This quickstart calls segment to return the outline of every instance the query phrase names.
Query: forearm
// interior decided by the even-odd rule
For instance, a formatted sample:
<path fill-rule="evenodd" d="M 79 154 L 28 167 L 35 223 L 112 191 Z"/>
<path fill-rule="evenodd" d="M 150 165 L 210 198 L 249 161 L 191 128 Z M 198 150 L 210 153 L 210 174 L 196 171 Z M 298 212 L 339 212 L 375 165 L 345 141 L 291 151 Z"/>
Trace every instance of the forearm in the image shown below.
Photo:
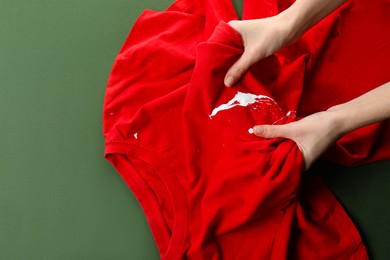
<path fill-rule="evenodd" d="M 335 106 L 328 109 L 331 114 L 338 132 L 342 135 L 358 128 L 377 122 L 385 120 L 390 118 L 390 82 L 389 82 L 361 96 L 346 103 Z"/>
<path fill-rule="evenodd" d="M 345 0 L 297 0 L 296 2 L 283 12 L 279 15 L 285 22 L 288 26 L 290 31 L 290 42 L 297 39 L 309 29 L 340 6 L 347 1 Z"/>

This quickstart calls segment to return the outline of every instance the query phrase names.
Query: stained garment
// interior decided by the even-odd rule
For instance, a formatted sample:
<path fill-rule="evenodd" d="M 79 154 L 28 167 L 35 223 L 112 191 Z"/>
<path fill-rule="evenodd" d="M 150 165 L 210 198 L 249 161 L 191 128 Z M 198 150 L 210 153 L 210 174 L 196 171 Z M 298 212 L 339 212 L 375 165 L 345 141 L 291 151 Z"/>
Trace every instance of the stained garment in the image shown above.
<path fill-rule="evenodd" d="M 233 88 L 226 88 L 223 83 L 226 72 L 243 52 L 242 38 L 226 21 L 238 18 L 229 0 L 178 0 L 163 12 L 147 10 L 139 17 L 115 60 L 107 85 L 104 108 L 105 158 L 111 162 L 136 196 L 143 209 L 162 259 L 368 259 L 364 244 L 352 221 L 319 177 L 302 178 L 303 160 L 301 152 L 293 141 L 281 138 L 267 139 L 256 137 L 249 131 L 256 124 L 284 124 L 351 99 L 390 80 L 390 32 L 390 22 L 386 15 L 390 12 L 389 1 L 350 1 L 315 26 L 294 44 L 255 64 Z M 354 131 L 342 138 L 326 155 L 326 159 L 347 165 L 351 165 L 390 158 L 389 123 L 382 122 Z M 275 15 L 287 8 L 292 2 L 265 0 L 245 0 L 242 19 L 262 18 Z"/>

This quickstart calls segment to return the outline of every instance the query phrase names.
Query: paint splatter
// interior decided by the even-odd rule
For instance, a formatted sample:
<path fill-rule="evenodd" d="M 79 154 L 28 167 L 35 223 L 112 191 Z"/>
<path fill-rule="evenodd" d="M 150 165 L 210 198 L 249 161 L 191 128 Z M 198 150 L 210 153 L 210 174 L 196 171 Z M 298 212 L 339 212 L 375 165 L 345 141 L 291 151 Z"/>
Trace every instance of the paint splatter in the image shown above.
<path fill-rule="evenodd" d="M 214 116 L 219 112 L 221 111 L 230 109 L 237 106 L 241 106 L 245 107 L 252 104 L 264 102 L 271 102 L 277 106 L 278 106 L 276 102 L 271 98 L 267 96 L 261 95 L 256 95 L 249 93 L 236 92 L 238 93 L 227 103 L 219 106 L 213 110 L 210 116 L 210 118 Z"/>

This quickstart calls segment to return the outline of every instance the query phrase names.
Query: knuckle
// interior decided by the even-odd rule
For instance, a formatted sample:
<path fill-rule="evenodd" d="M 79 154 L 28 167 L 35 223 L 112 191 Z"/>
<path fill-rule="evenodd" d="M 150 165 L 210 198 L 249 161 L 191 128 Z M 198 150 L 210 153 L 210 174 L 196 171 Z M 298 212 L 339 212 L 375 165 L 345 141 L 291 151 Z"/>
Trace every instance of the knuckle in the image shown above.
<path fill-rule="evenodd" d="M 268 138 L 275 138 L 276 136 L 276 134 L 273 128 L 268 126 L 264 126 L 263 131 L 263 135 Z"/>
<path fill-rule="evenodd" d="M 237 65 L 234 69 L 234 74 L 236 75 L 240 75 L 244 74 L 245 70 L 245 68 L 240 64 L 241 65 Z"/>

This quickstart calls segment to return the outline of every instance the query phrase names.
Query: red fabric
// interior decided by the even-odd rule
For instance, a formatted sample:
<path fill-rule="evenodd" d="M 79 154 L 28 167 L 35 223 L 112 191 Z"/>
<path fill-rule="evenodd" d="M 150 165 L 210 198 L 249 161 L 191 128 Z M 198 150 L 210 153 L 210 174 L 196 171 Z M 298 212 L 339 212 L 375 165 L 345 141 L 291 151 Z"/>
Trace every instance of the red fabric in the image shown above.
<path fill-rule="evenodd" d="M 352 33 L 343 40 L 342 27 L 352 30 L 359 14 L 372 5 L 363 1 L 350 2 L 309 31 L 301 40 L 276 54 L 255 64 L 234 88 L 224 88 L 223 81 L 225 73 L 244 51 L 240 35 L 224 22 L 237 18 L 229 0 L 184 0 L 176 2 L 165 12 L 145 11 L 137 21 L 116 59 L 108 83 L 104 108 L 104 133 L 106 140 L 105 156 L 115 167 L 135 194 L 144 210 L 162 259 L 367 259 L 367 253 L 359 235 L 351 220 L 320 179 L 314 178 L 302 180 L 302 156 L 294 141 L 282 139 L 262 139 L 250 134 L 247 130 L 255 124 L 270 123 L 284 123 L 295 120 L 296 113 L 300 116 L 324 109 L 335 103 L 351 98 L 390 79 L 388 71 L 371 68 L 371 72 L 354 74 L 362 84 L 345 90 L 345 64 L 351 55 L 355 40 Z M 383 123 L 363 131 L 372 141 L 359 146 L 361 137 L 358 131 L 341 140 L 329 158 L 347 164 L 390 158 L 387 124 Z M 265 0 L 247 0 L 244 4 L 244 19 L 276 15 L 289 5 Z M 234 107 L 212 114 L 215 110 L 235 99 L 239 95 L 254 99 L 247 106 L 231 103 Z M 376 25 L 376 30 L 386 31 L 390 24 L 383 16 Z M 389 61 L 388 51 L 384 51 L 385 56 L 372 57 L 383 64 Z M 373 53 L 359 53 L 361 60 L 366 61 Z M 382 1 L 383 7 L 374 13 L 386 12 L 389 5 Z M 332 98 L 324 97 L 331 88 Z M 388 38 L 381 46 L 390 44 Z M 360 40 L 372 44 L 370 39 Z M 360 157 L 355 154 L 364 154 L 369 156 Z M 330 77 L 329 70 L 336 71 Z M 370 30 L 368 24 L 363 30 Z"/>
<path fill-rule="evenodd" d="M 331 28 L 325 41 L 318 52 L 316 60 L 310 68 L 304 86 L 299 108 L 300 115 L 305 116 L 351 100 L 385 83 L 390 81 L 390 21 L 388 15 L 390 11 L 390 0 L 381 0 L 372 2 L 362 1 L 349 1 L 342 9 L 335 13 L 325 21 Z M 326 154 L 325 158 L 331 161 L 350 166 L 365 163 L 389 159 L 390 147 L 390 122 L 386 121 L 361 128 L 350 133 L 341 138 L 333 148 Z M 302 40 L 306 42 L 313 42 L 318 26 L 307 33 Z"/>

